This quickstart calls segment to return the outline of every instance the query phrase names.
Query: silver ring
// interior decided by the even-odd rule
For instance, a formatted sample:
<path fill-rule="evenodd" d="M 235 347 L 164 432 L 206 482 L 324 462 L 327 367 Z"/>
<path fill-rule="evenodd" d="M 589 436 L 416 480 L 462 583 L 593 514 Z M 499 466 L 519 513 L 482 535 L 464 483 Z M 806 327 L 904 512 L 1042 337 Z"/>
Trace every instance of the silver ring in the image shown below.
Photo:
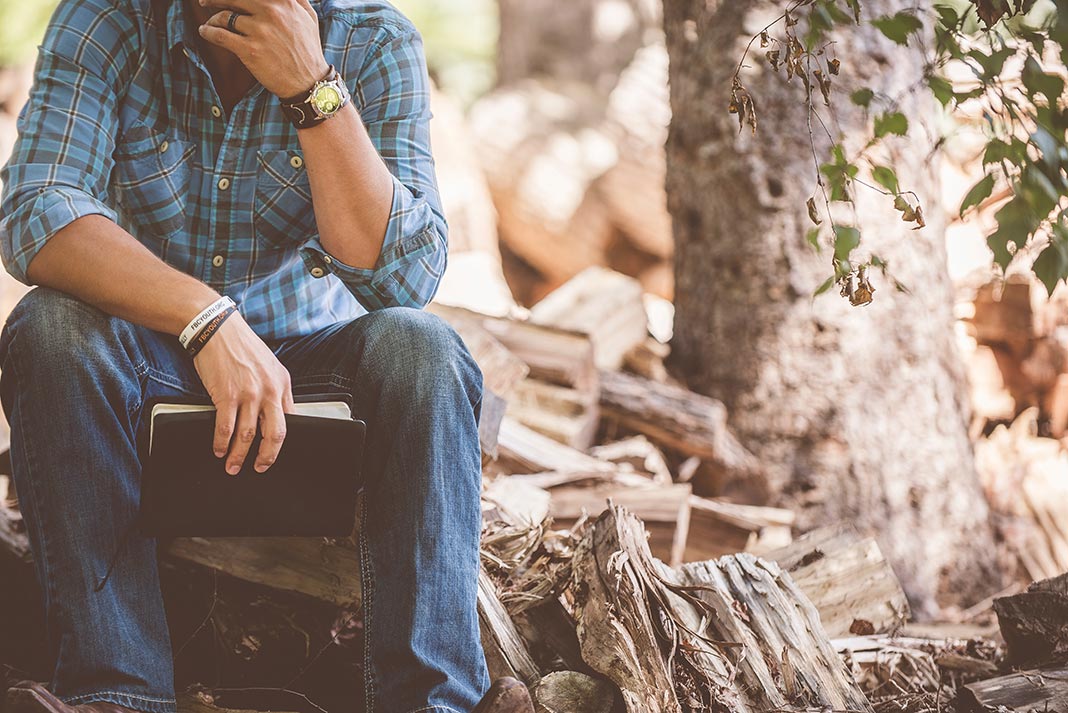
<path fill-rule="evenodd" d="M 228 20 L 227 29 L 232 32 L 240 34 L 235 28 L 235 24 L 236 20 L 239 16 L 239 13 L 232 11 Z"/>

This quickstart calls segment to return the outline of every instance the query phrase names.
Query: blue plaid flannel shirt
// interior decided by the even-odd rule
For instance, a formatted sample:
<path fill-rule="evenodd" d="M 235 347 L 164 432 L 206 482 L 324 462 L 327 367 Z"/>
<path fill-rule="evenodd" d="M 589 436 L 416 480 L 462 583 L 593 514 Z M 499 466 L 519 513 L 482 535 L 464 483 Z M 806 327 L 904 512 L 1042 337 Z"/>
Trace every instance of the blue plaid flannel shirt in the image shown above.
<path fill-rule="evenodd" d="M 325 58 L 340 70 L 370 136 L 394 178 L 391 213 L 382 251 L 373 270 L 347 266 L 326 253 L 318 238 L 309 182 L 295 128 L 283 117 L 277 99 L 257 83 L 227 117 L 197 49 L 195 22 L 187 21 L 182 0 L 60 0 L 40 47 L 30 98 L 18 116 L 19 135 L 11 157 L 0 171 L 0 255 L 8 272 L 27 284 L 26 268 L 36 253 L 55 233 L 79 217 L 97 213 L 115 221 L 167 263 L 233 298 L 254 330 L 267 340 L 296 336 L 388 306 L 422 307 L 434 296 L 446 264 L 447 228 L 440 203 L 429 139 L 429 85 L 420 35 L 389 3 L 354 0 L 311 0 L 319 15 Z"/>

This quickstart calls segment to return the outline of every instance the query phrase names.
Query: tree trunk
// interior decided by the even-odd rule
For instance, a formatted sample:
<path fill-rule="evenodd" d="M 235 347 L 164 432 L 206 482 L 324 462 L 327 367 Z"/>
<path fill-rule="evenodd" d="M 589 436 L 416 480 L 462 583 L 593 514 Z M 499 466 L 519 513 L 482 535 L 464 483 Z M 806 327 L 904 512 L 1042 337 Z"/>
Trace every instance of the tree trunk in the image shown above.
<path fill-rule="evenodd" d="M 782 4 L 743 0 L 669 0 L 665 5 L 673 118 L 668 144 L 668 193 L 676 240 L 677 299 L 673 362 L 692 388 L 726 403 L 730 426 L 764 467 L 761 477 L 727 480 L 727 492 L 797 509 L 801 530 L 848 518 L 876 537 L 901 579 L 917 613 L 931 616 L 938 604 L 975 600 L 997 586 L 991 531 L 966 432 L 969 409 L 955 343 L 938 186 L 931 153 L 934 132 L 921 119 L 933 116 L 933 103 L 924 92 L 904 93 L 922 78 L 924 55 L 914 39 L 910 48 L 894 46 L 868 25 L 840 29 L 832 51 L 843 63 L 831 97 L 839 123 L 833 123 L 821 100 L 816 104 L 833 132 L 838 125 L 845 132 L 847 156 L 855 156 L 870 134 L 869 119 L 849 104 L 849 92 L 863 86 L 896 98 L 911 122 L 909 137 L 889 140 L 877 162 L 895 165 L 903 190 L 915 190 L 929 217 L 927 229 L 912 232 L 892 208 L 890 198 L 858 186 L 856 217 L 867 249 L 887 259 L 894 275 L 913 292 L 902 295 L 877 274 L 875 302 L 859 309 L 833 292 L 812 300 L 814 289 L 831 273 L 829 249 L 817 256 L 804 237 L 811 225 L 804 204 L 817 188 L 801 82 L 771 70 L 756 42 L 742 80 L 755 99 L 760 128 L 754 137 L 727 112 L 732 74 L 749 39 L 782 11 Z M 906 8 L 904 0 L 863 0 L 866 20 Z M 817 155 L 828 156 L 828 147 L 814 118 Z"/>

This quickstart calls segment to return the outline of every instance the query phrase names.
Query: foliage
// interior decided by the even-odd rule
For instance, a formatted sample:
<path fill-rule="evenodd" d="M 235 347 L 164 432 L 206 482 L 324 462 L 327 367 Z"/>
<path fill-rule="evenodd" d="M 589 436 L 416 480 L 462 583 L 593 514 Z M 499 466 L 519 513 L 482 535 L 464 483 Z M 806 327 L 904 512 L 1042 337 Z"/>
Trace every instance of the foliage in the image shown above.
<path fill-rule="evenodd" d="M 1064 77 L 1044 64 L 1056 56 L 1062 69 L 1068 62 L 1068 0 L 1040 3 L 1031 0 L 942 0 L 928 12 L 905 10 L 866 21 L 887 39 L 902 46 L 916 43 L 927 54 L 923 83 L 909 91 L 929 90 L 948 113 L 965 102 L 980 102 L 988 133 L 983 163 L 988 173 L 966 194 L 959 211 L 962 216 L 987 202 L 1005 200 L 995 215 L 999 227 L 987 238 L 996 264 L 1004 270 L 1025 245 L 1047 243 L 1032 268 L 1050 292 L 1068 273 L 1068 151 Z M 853 304 L 868 304 L 874 291 L 867 278 L 868 268 L 878 268 L 899 289 L 906 289 L 890 274 L 887 262 L 875 254 L 864 264 L 852 265 L 851 256 L 862 240 L 858 227 L 839 225 L 830 219 L 832 202 L 852 204 L 857 185 L 885 194 L 904 221 L 919 229 L 925 226 L 923 209 L 914 193 L 901 188 L 894 166 L 878 164 L 871 158 L 872 150 L 889 137 L 908 135 L 909 118 L 897 108 L 903 97 L 880 96 L 868 88 L 853 92 L 848 100 L 872 117 L 870 138 L 856 155 L 849 155 L 838 137 L 832 136 L 820 111 L 834 112 L 833 79 L 841 65 L 830 36 L 838 27 L 863 24 L 862 0 L 793 0 L 784 12 L 751 40 L 734 75 L 730 111 L 738 114 L 740 124 L 756 132 L 755 102 L 741 81 L 741 71 L 751 47 L 758 39 L 770 68 L 801 79 L 808 116 L 807 124 L 814 164 L 816 193 L 806 204 L 813 225 L 806 238 L 819 252 L 825 215 L 833 245 L 833 274 L 816 289 L 817 296 L 838 283 Z M 826 157 L 819 158 L 813 128 L 817 125 L 832 145 Z M 964 67 L 974 79 L 965 86 L 951 81 L 947 70 Z M 924 45 L 925 27 L 933 27 L 934 47 Z M 1008 67 L 1019 68 L 1019 82 L 1007 81 Z M 861 178 L 863 165 L 872 182 Z"/>

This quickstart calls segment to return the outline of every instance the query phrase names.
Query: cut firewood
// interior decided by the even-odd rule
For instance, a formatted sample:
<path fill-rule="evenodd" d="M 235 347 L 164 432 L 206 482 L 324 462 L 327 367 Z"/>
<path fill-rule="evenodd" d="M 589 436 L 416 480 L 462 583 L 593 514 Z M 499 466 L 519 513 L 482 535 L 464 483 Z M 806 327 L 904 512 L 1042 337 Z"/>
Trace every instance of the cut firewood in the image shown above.
<path fill-rule="evenodd" d="M 539 325 L 529 322 L 492 317 L 465 309 L 432 303 L 427 309 L 454 324 L 460 320 L 472 320 L 495 338 L 509 351 L 529 367 L 529 376 L 550 383 L 577 389 L 584 392 L 596 391 L 598 387 L 598 375 L 593 356 L 593 346 L 588 335 L 578 332 Z"/>
<path fill-rule="evenodd" d="M 499 457 L 493 468 L 503 472 L 518 473 L 540 473 L 546 471 L 608 473 L 617 472 L 618 468 L 612 464 L 594 458 L 543 435 L 507 416 L 501 424 L 499 439 Z"/>
<path fill-rule="evenodd" d="M 738 667 L 736 688 L 752 697 L 752 710 L 831 709 L 835 710 L 870 711 L 872 707 L 830 641 L 820 622 L 819 612 L 789 575 L 775 563 L 744 553 L 709 561 L 684 565 L 679 572 L 683 585 L 700 586 L 693 593 L 710 607 L 712 614 L 709 629 L 717 640 L 733 642 L 737 646 L 732 656 Z"/>
<path fill-rule="evenodd" d="M 994 599 L 994 606 L 1002 634 L 1008 648 L 1008 659 L 1014 666 L 1043 665 L 1055 660 L 1062 661 L 1068 659 L 1068 573 L 1058 577 L 1032 584 L 1026 592 Z"/>
<path fill-rule="evenodd" d="M 653 555 L 675 566 L 681 565 L 688 537 L 690 518 L 690 486 L 683 484 L 667 486 L 623 487 L 610 484 L 590 487 L 564 486 L 550 490 L 550 512 L 556 524 L 567 527 L 585 513 L 595 518 L 609 506 L 609 501 L 628 510 L 643 522 L 649 534 L 649 546 Z"/>
<path fill-rule="evenodd" d="M 532 322 L 580 332 L 590 335 L 594 348 L 595 363 L 599 369 L 617 369 L 622 365 L 625 355 L 648 337 L 646 312 L 640 283 L 631 277 L 600 267 L 590 267 L 578 274 L 532 307 L 530 317 Z"/>
<path fill-rule="evenodd" d="M 557 671 L 544 677 L 531 689 L 537 713 L 609 713 L 615 701 L 616 689 L 610 682 L 592 677 L 584 673 L 573 671 Z"/>
<path fill-rule="evenodd" d="M 517 383 L 508 405 L 508 415 L 536 431 L 570 447 L 585 451 L 593 444 L 599 423 L 598 394 L 594 391 L 583 391 L 528 378 Z"/>
<path fill-rule="evenodd" d="M 614 463 L 623 467 L 629 467 L 637 473 L 648 475 L 655 484 L 670 485 L 672 481 L 670 469 L 661 450 L 645 437 L 638 435 L 598 446 L 588 449 L 589 454 L 599 459 Z"/>
<path fill-rule="evenodd" d="M 796 516 L 791 511 L 777 508 L 743 505 L 691 495 L 690 502 L 690 526 L 684 554 L 684 562 L 697 562 L 754 549 L 763 535 L 765 542 L 771 532 L 782 533 L 786 539 Z"/>
<path fill-rule="evenodd" d="M 498 597 L 495 584 L 486 572 L 482 570 L 479 577 L 478 601 L 479 605 L 479 615 L 482 643 L 491 677 L 512 676 L 531 686 L 537 680 L 540 674 L 524 643 L 507 612 Z"/>
<path fill-rule="evenodd" d="M 985 713 L 992 711 L 1015 713 L 1060 713 L 1068 710 L 1068 667 L 1023 671 L 966 685 L 960 691 L 961 709 L 973 713 Z"/>
<path fill-rule="evenodd" d="M 722 403 L 674 385 L 657 383 L 641 377 L 623 373 L 601 372 L 601 402 L 602 414 L 607 420 L 617 422 L 626 428 L 645 435 L 655 442 L 683 454 L 701 457 L 725 469 L 754 472 L 758 466 L 753 455 L 739 443 L 726 425 L 727 413 Z"/>
<path fill-rule="evenodd" d="M 507 399 L 511 394 L 516 384 L 525 378 L 529 372 L 529 368 L 524 361 L 509 350 L 492 334 L 480 324 L 480 319 L 472 313 L 456 308 L 447 310 L 443 308 L 440 316 L 447 321 L 460 336 L 482 371 L 484 388 L 492 391 L 502 398 Z"/>
<path fill-rule="evenodd" d="M 817 608 L 824 627 L 830 636 L 839 637 L 854 633 L 881 633 L 895 630 L 908 618 L 909 610 L 907 599 L 892 569 L 873 539 L 861 537 L 852 525 L 843 523 L 806 534 L 787 547 L 767 553 L 766 557 L 777 562 L 792 578 Z"/>

